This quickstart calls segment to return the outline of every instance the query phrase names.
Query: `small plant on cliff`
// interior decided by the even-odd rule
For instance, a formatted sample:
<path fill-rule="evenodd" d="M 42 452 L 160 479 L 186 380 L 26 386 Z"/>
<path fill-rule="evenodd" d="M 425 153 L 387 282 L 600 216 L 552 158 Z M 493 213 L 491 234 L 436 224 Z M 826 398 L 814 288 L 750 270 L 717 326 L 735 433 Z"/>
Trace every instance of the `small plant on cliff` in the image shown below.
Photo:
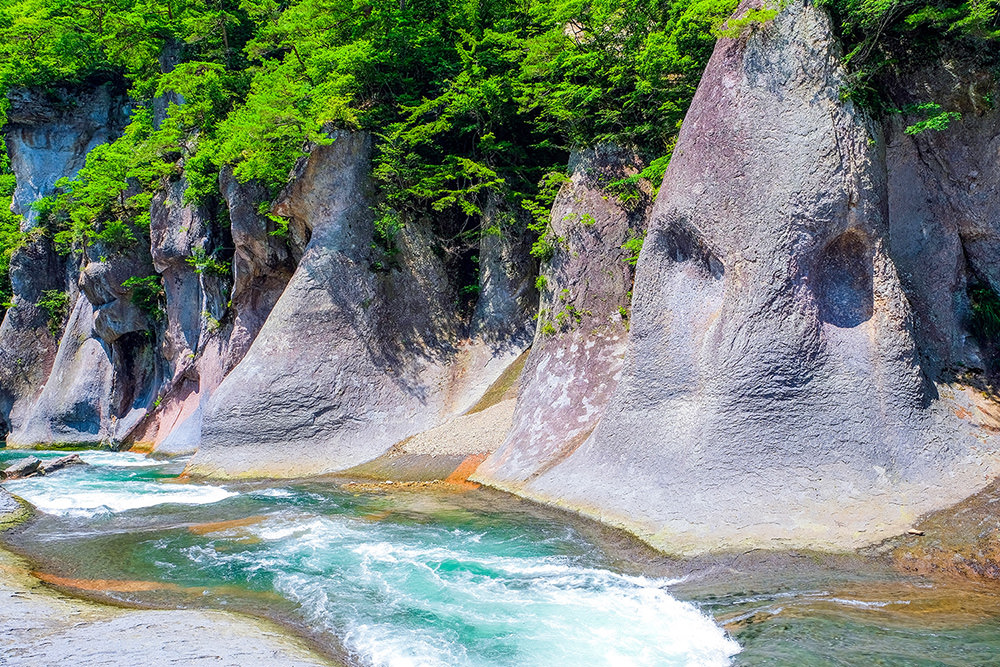
<path fill-rule="evenodd" d="M 48 314 L 48 329 L 53 336 L 57 336 L 68 311 L 68 293 L 57 289 L 43 291 L 36 305 Z"/>
<path fill-rule="evenodd" d="M 940 131 L 946 130 L 950 125 L 952 121 L 957 121 L 961 119 L 961 113 L 952 111 L 945 111 L 940 104 L 931 102 L 904 108 L 900 113 L 913 113 L 925 115 L 924 119 L 906 127 L 904 133 L 910 135 L 915 135 L 929 130 Z"/>
<path fill-rule="evenodd" d="M 161 276 L 157 275 L 142 277 L 130 277 L 121 285 L 125 289 L 131 291 L 130 301 L 155 321 L 161 320 L 165 315 L 163 308 L 165 296 Z"/>
<path fill-rule="evenodd" d="M 982 340 L 1000 344 L 1000 296 L 987 285 L 979 285 L 968 290 L 972 315 L 972 329 Z"/>
<path fill-rule="evenodd" d="M 714 31 L 717 36 L 727 38 L 739 38 L 772 21 L 780 11 L 781 6 L 766 6 L 759 8 L 749 8 L 737 17 L 730 17 L 716 26 Z"/>
<path fill-rule="evenodd" d="M 214 255 L 210 255 L 203 247 L 195 247 L 190 256 L 186 258 L 186 262 L 193 267 L 196 273 L 209 275 L 219 277 L 227 277 L 231 275 L 232 266 L 230 262 L 218 260 Z"/>
<path fill-rule="evenodd" d="M 622 260 L 633 268 L 637 264 L 645 239 L 645 232 L 638 236 L 633 236 L 626 241 L 621 247 L 626 253 Z"/>
<path fill-rule="evenodd" d="M 3 145 L 2 139 L 0 139 L 0 319 L 10 306 L 13 298 L 13 291 L 10 279 L 10 261 L 15 251 L 24 243 L 25 237 L 20 230 L 21 218 L 10 211 L 12 196 L 16 185 L 14 176 L 10 171 L 9 159 Z"/>

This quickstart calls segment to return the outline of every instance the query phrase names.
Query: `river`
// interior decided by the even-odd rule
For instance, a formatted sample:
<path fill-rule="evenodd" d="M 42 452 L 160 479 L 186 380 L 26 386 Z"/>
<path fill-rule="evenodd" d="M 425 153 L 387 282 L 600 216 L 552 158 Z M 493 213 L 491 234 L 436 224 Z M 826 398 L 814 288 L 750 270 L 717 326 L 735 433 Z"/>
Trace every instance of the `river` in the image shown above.
<path fill-rule="evenodd" d="M 30 523 L 3 536 L 9 547 L 30 558 L 49 583 L 127 604 L 179 608 L 204 607 L 236 610 L 273 618 L 343 660 L 364 665 L 554 665 L 901 664 L 1000 664 L 1000 603 L 989 587 L 948 587 L 899 575 L 856 558 L 844 562 L 802 554 L 681 563 L 658 557 L 594 525 L 487 490 L 352 487 L 333 480 L 257 483 L 211 483 L 179 479 L 184 460 L 156 461 L 134 453 L 80 451 L 86 463 L 47 476 L 4 483 L 40 511 Z M 29 453 L 0 450 L 3 465 Z M 31 452 L 44 459 L 63 452 Z"/>

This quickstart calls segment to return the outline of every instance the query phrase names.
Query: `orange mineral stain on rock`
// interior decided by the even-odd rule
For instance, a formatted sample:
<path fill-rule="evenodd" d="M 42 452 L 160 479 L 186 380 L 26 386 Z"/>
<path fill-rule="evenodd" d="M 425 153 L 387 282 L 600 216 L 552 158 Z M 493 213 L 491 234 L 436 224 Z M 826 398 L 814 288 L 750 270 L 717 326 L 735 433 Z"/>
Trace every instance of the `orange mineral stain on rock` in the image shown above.
<path fill-rule="evenodd" d="M 198 535 L 203 535 L 211 533 L 224 531 L 256 524 L 261 522 L 268 518 L 266 515 L 257 515 L 239 519 L 195 524 L 188 527 L 189 532 Z"/>
<path fill-rule="evenodd" d="M 156 443 L 152 441 L 135 441 L 128 450 L 129 452 L 145 454 L 150 454 L 153 450 Z"/>
<path fill-rule="evenodd" d="M 184 589 L 174 584 L 150 581 L 132 580 L 77 579 L 65 577 L 43 572 L 33 571 L 32 576 L 46 583 L 54 585 L 86 591 L 101 592 L 136 592 L 162 590 L 180 591 Z"/>
<path fill-rule="evenodd" d="M 470 455 L 464 459 L 460 465 L 444 480 L 444 483 L 458 486 L 464 488 L 473 489 L 480 488 L 479 484 L 467 480 L 471 476 L 483 461 L 487 458 L 488 454 L 484 453 Z"/>

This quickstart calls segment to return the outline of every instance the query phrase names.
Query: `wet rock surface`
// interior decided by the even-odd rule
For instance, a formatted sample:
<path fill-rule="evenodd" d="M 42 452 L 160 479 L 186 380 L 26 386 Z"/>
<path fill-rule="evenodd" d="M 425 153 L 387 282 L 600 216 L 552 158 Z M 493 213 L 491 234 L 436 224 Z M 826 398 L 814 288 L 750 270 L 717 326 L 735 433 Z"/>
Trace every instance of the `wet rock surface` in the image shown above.
<path fill-rule="evenodd" d="M 78 454 L 70 454 L 50 461 L 44 462 L 33 456 L 29 456 L 8 467 L 0 472 L 0 479 L 12 480 L 53 473 L 69 466 L 80 465 L 87 465 Z M 0 508 L 0 513 L 4 512 Z"/>
<path fill-rule="evenodd" d="M 938 577 L 959 577 L 977 580 L 1000 580 L 1000 517 L 996 510 L 1000 497 L 1000 481 L 993 481 L 988 487 L 952 507 L 931 514 L 915 523 L 913 528 L 904 535 L 889 541 L 873 551 L 888 553 L 895 566 L 903 572 Z"/>
<path fill-rule="evenodd" d="M 37 457 L 29 456 L 3 470 L 0 478 L 5 479 L 17 479 L 31 476 L 35 474 L 44 474 L 44 470 L 41 466 L 41 461 Z"/>
<path fill-rule="evenodd" d="M 235 667 L 246 665 L 293 666 L 297 667 L 339 664 L 314 653 L 267 622 L 215 611 L 126 610 L 74 599 L 45 588 L 29 574 L 27 564 L 6 552 L 0 552 L 0 659 L 9 666 L 143 664 L 224 665 Z"/>

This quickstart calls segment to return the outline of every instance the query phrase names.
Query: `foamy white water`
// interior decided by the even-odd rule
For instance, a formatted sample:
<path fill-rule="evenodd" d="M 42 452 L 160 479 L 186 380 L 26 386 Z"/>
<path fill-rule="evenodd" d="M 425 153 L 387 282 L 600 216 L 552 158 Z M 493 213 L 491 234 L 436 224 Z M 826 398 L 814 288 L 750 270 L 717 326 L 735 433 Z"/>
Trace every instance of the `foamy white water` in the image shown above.
<path fill-rule="evenodd" d="M 165 484 L 154 482 L 133 482 L 127 490 L 114 483 L 98 482 L 82 483 L 69 490 L 60 484 L 57 477 L 19 480 L 6 483 L 7 488 L 13 493 L 19 495 L 43 512 L 66 516 L 93 516 L 99 514 L 120 512 L 170 503 L 181 504 L 206 504 L 221 501 L 236 494 L 219 487 L 190 484 Z"/>
<path fill-rule="evenodd" d="M 99 539 L 103 531 L 114 538 L 114 546 L 91 553 L 117 554 L 133 523 L 127 511 L 162 505 L 156 513 L 145 513 L 131 553 L 121 555 L 129 565 L 140 569 L 120 576 L 163 579 L 190 587 L 222 586 L 274 592 L 297 605 L 297 615 L 314 630 L 331 634 L 362 664 L 382 667 L 555 666 L 719 666 L 728 664 L 741 647 L 697 607 L 670 595 L 671 579 L 624 575 L 601 567 L 600 554 L 568 527 L 525 515 L 470 511 L 419 493 L 398 501 L 376 496 L 355 496 L 327 486 L 250 489 L 240 493 L 209 484 L 178 484 L 161 478 L 179 467 L 132 454 L 84 451 L 83 458 L 92 465 L 71 467 L 50 476 L 9 482 L 5 485 L 47 514 L 71 517 L 77 539 Z M 260 516 L 260 523 L 236 522 L 213 531 L 190 531 L 184 526 Z M 170 509 L 172 504 L 205 505 L 204 509 Z M 162 518 L 164 529 L 156 532 L 153 523 Z M 52 525 L 61 536 L 65 521 Z"/>
<path fill-rule="evenodd" d="M 22 497 L 43 512 L 56 515 L 85 517 L 101 514 L 116 513 L 165 504 L 208 504 L 218 502 L 234 495 L 231 491 L 219 486 L 175 482 L 171 479 L 162 482 L 154 477 L 155 468 L 169 465 L 135 453 L 100 451 L 81 451 L 80 456 L 89 465 L 68 467 L 52 475 L 5 482 L 4 486 L 10 491 Z M 41 458 L 50 459 L 62 454 L 39 451 Z"/>
<path fill-rule="evenodd" d="M 191 562 L 209 569 L 252 569 L 257 576 L 265 572 L 282 595 L 300 603 L 310 622 L 339 635 L 351 651 L 368 664 L 388 667 L 488 665 L 727 665 L 740 646 L 696 606 L 676 600 L 669 593 L 670 580 L 629 576 L 581 565 L 572 557 L 490 553 L 495 544 L 482 546 L 481 534 L 470 531 L 437 531 L 429 527 L 422 536 L 399 526 L 361 522 L 345 517 L 304 517 L 271 520 L 249 529 L 268 546 L 250 553 L 200 546 L 186 550 Z"/>
<path fill-rule="evenodd" d="M 142 454 L 131 452 L 121 452 L 88 450 L 79 452 L 80 458 L 90 465 L 95 465 L 119 467 L 138 467 L 149 468 L 163 466 L 165 462 L 154 459 Z M 170 463 L 176 463 L 181 459 L 173 459 Z"/>

